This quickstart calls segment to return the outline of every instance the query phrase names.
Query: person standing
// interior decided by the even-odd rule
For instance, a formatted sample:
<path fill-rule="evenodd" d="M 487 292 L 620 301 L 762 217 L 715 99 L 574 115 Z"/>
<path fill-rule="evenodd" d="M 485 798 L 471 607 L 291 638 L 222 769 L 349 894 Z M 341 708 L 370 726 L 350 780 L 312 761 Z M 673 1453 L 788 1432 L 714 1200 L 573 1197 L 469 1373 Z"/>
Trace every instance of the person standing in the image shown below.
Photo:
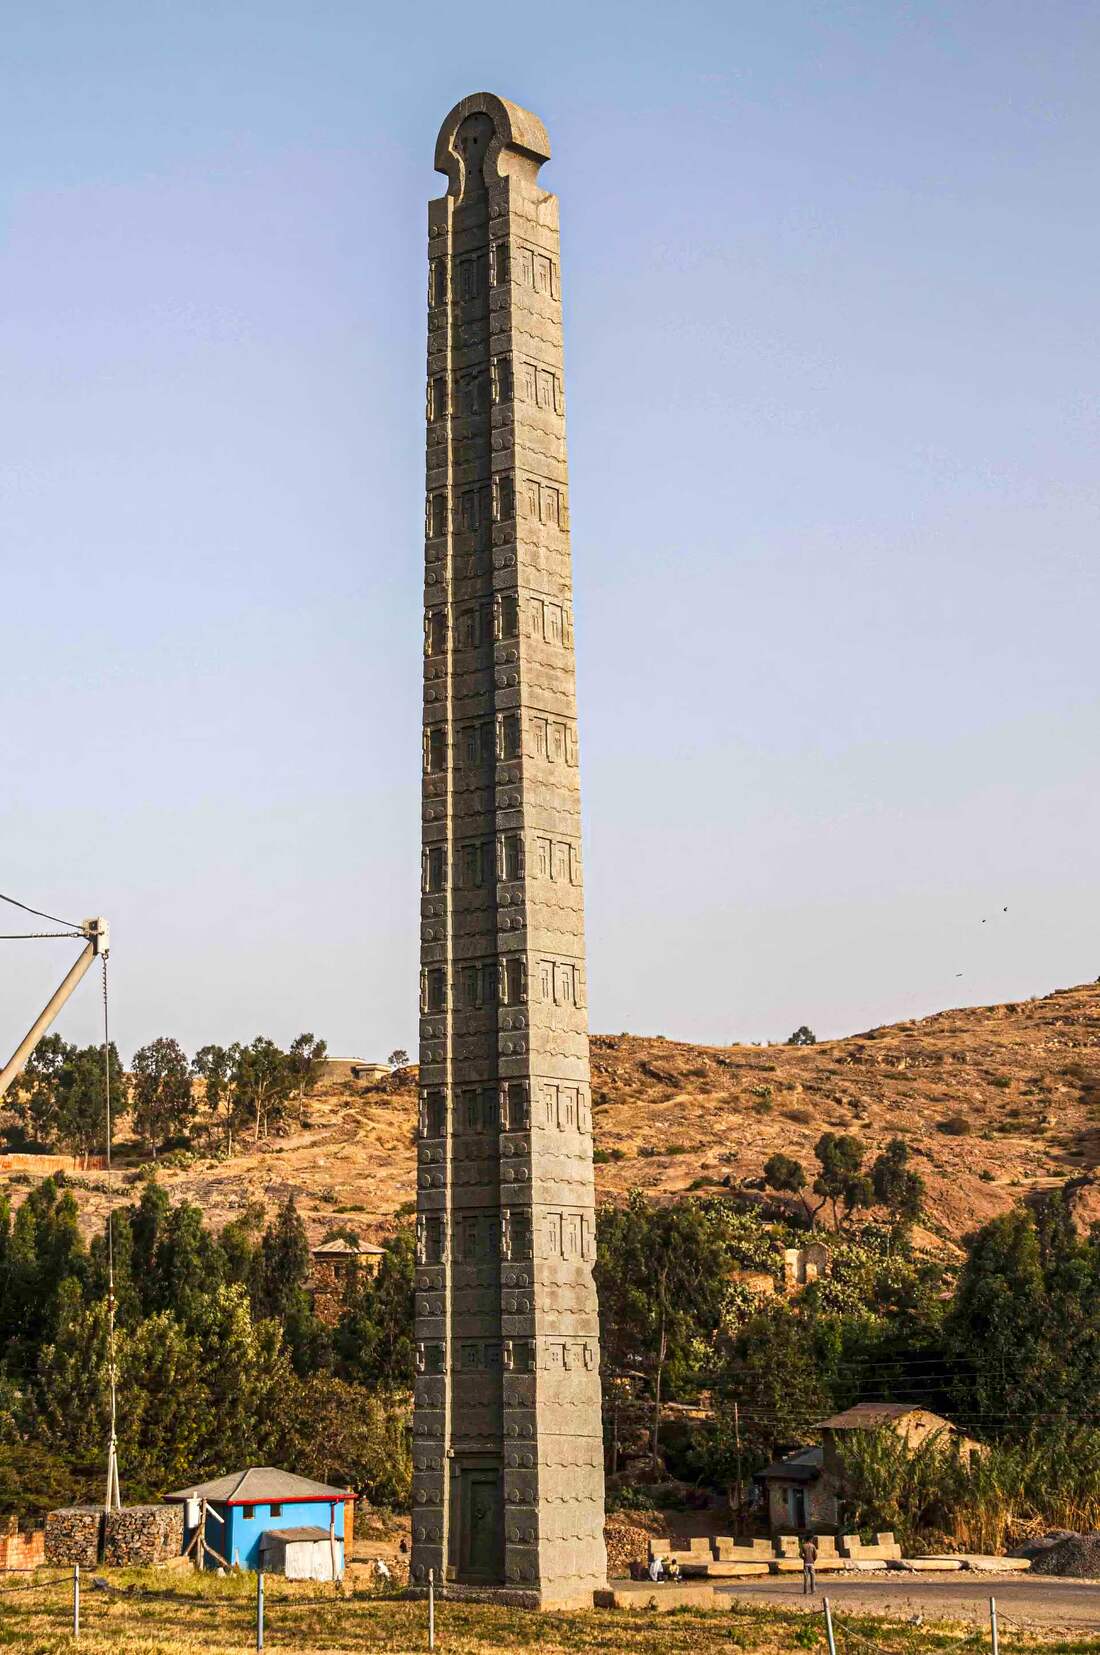
<path fill-rule="evenodd" d="M 817 1547 L 814 1538 L 811 1534 L 804 1541 L 802 1547 L 803 1573 L 803 1595 L 813 1595 L 816 1591 L 816 1577 L 815 1572 L 817 1557 Z"/>

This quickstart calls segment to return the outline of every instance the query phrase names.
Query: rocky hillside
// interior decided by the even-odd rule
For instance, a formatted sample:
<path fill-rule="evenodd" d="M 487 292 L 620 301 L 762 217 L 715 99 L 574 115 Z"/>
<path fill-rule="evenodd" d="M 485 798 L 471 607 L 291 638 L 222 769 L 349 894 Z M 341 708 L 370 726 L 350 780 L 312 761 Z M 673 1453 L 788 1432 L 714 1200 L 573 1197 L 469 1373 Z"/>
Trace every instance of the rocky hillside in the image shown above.
<path fill-rule="evenodd" d="M 874 1152 L 895 1134 L 907 1137 L 928 1187 L 928 1240 L 949 1243 L 1034 1188 L 1074 1177 L 1083 1218 L 1100 1213 L 1100 1079 L 1100 985 L 1085 985 L 1020 1003 L 951 1011 L 807 1047 L 687 1045 L 663 1038 L 595 1035 L 591 1040 L 598 1193 L 615 1199 L 636 1185 L 657 1198 L 753 1182 L 775 1149 L 812 1163 L 812 1146 L 823 1129 L 856 1132 Z M 382 1237 L 415 1194 L 415 1074 L 367 1086 L 336 1067 L 311 1103 L 308 1126 L 225 1162 L 200 1157 L 160 1174 L 172 1194 L 199 1203 L 210 1221 L 220 1225 L 255 1199 L 272 1206 L 294 1191 L 312 1236 L 319 1239 L 334 1225 L 348 1225 L 370 1240 Z M 104 1213 L 104 1176 L 89 1172 L 76 1182 L 89 1227 Z M 140 1175 L 138 1158 L 122 1143 L 119 1156 L 121 1192 Z"/>

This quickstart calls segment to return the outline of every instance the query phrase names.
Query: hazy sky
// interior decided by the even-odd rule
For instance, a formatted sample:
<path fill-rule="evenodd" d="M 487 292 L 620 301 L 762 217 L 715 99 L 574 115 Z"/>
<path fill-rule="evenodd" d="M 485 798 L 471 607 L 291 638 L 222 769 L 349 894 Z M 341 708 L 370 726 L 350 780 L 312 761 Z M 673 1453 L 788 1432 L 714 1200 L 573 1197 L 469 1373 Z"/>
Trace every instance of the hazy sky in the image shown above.
<path fill-rule="evenodd" d="M 1100 14 L 1092 3 L 772 1 L 396 7 L 344 0 L 40 0 L 4 7 L 0 36 L 0 599 L 0 888 L 66 916 L 111 918 L 114 1021 L 123 1051 L 166 1031 L 186 1044 L 315 1030 L 338 1052 L 383 1055 L 416 1034 L 426 197 L 443 192 L 430 163 L 440 120 L 463 94 L 488 88 L 538 112 L 555 148 L 542 180 L 561 197 L 592 1027 L 712 1040 L 783 1038 L 800 1022 L 834 1034 L 955 1004 L 1024 997 L 1100 973 L 1097 324 Z M 14 1045 L 72 945 L 0 943 L 0 1045 Z M 92 1038 L 98 999 L 86 984 L 60 1027 L 70 1038 Z"/>

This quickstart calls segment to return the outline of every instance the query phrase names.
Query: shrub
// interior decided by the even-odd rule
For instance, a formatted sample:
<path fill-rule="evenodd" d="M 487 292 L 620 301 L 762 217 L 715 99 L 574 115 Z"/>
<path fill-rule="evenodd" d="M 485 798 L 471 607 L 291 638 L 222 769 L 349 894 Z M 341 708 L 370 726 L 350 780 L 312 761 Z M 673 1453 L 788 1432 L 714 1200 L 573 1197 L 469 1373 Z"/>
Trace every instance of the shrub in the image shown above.
<path fill-rule="evenodd" d="M 948 1135 L 957 1136 L 968 1135 L 972 1130 L 972 1125 L 968 1117 L 960 1113 L 956 1113 L 946 1118 L 938 1123 L 938 1130 Z"/>

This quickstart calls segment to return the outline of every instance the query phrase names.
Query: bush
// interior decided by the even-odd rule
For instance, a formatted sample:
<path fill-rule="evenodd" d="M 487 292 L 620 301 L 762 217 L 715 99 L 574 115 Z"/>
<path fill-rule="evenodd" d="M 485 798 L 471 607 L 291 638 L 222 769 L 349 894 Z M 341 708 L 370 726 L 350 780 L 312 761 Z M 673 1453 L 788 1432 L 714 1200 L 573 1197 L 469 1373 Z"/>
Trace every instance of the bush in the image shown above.
<path fill-rule="evenodd" d="M 625 1153 L 620 1147 L 613 1147 L 609 1149 L 598 1148 L 593 1151 L 593 1163 L 598 1164 L 603 1164 L 614 1161 L 620 1161 L 625 1158 Z"/>
<path fill-rule="evenodd" d="M 967 1116 L 957 1113 L 946 1118 L 938 1123 L 938 1130 L 948 1135 L 961 1136 L 970 1134 L 972 1130 L 972 1124 Z"/>

